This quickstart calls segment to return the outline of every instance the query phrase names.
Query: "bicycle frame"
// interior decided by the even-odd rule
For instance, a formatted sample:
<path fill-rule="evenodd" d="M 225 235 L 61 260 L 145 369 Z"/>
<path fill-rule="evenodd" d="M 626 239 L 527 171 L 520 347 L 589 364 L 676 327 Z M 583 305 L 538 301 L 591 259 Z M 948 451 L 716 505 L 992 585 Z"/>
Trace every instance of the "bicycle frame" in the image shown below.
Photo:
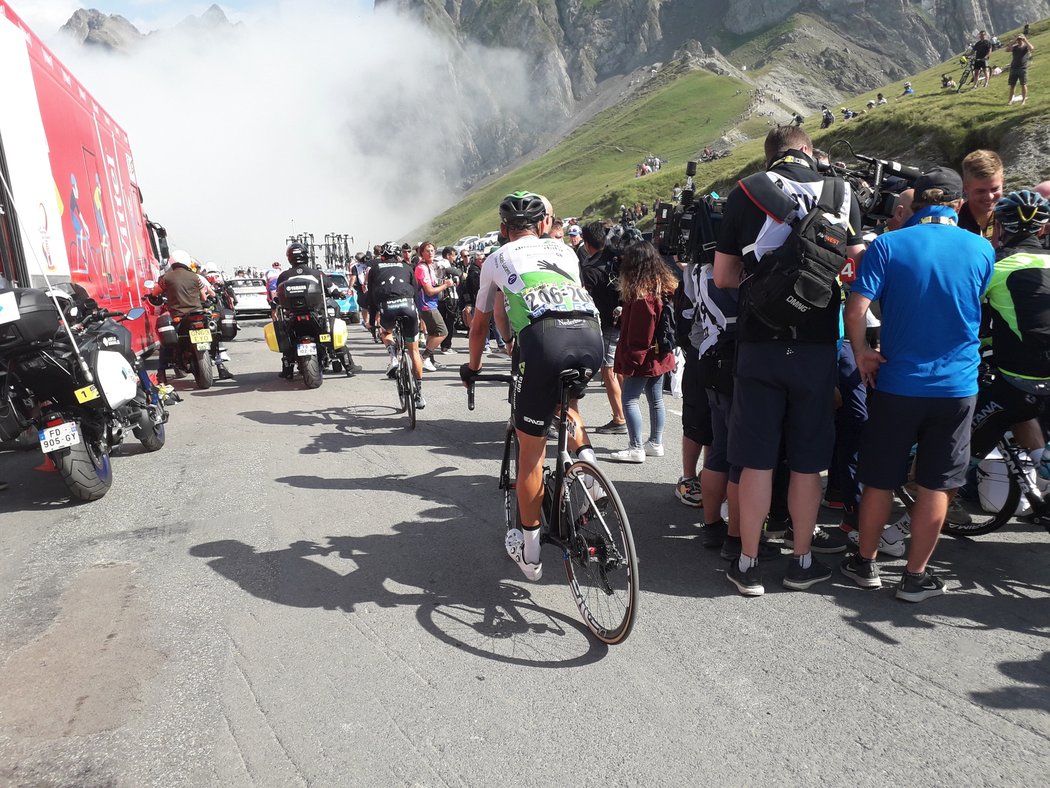
<path fill-rule="evenodd" d="M 1019 452 L 1019 447 L 1010 439 L 1004 436 L 997 446 L 1007 468 L 1009 476 L 1017 483 L 1023 497 L 1029 504 L 1032 510 L 1030 517 L 1037 519 L 1046 514 L 1046 502 L 1037 489 L 1034 489 L 1030 483 Z"/>

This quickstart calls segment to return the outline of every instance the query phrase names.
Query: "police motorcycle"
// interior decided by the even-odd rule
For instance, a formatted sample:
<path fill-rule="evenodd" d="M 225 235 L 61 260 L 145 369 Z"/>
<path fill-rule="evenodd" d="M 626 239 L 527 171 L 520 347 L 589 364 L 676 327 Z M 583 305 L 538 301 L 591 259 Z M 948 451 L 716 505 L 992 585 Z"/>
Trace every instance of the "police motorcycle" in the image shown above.
<path fill-rule="evenodd" d="M 49 290 L 14 288 L 0 293 L 0 366 L 5 371 L 0 400 L 10 405 L 18 431 L 35 425 L 41 449 L 53 462 L 73 498 L 85 501 L 97 500 L 105 495 L 112 485 L 111 449 L 123 441 L 129 429 L 150 453 L 163 447 L 168 414 L 159 393 L 132 347 L 132 335 L 122 322 L 140 319 L 146 311 L 140 307 L 124 312 L 101 310 L 79 285 L 61 284 Z"/>
<path fill-rule="evenodd" d="M 277 289 L 273 319 L 263 330 L 270 351 L 282 353 L 285 359 L 294 358 L 307 389 L 319 388 L 323 381 L 324 370 L 331 368 L 334 373 L 344 372 L 350 378 L 355 370 L 353 359 L 346 345 L 348 332 L 346 322 L 338 318 L 339 308 L 335 299 L 326 298 L 320 283 L 312 278 L 293 277 L 281 283 Z"/>

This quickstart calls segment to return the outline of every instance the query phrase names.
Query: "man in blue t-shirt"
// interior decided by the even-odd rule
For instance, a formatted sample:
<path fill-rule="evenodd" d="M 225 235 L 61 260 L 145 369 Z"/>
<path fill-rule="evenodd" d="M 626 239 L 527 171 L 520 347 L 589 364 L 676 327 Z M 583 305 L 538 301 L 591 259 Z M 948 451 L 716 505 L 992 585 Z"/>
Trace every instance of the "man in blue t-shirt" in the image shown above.
<path fill-rule="evenodd" d="M 865 486 L 859 513 L 859 555 L 848 557 L 841 567 L 843 573 L 865 588 L 882 586 L 874 560 L 882 529 L 890 514 L 893 489 L 905 481 L 908 451 L 917 443 L 916 465 L 917 499 L 911 514 L 911 541 L 907 567 L 895 595 L 913 603 L 944 592 L 944 583 L 927 570 L 950 500 L 950 492 L 964 484 L 969 458 L 970 426 L 978 387 L 980 302 L 993 274 L 994 252 L 990 242 L 957 226 L 963 181 L 954 170 L 937 168 L 915 180 L 912 213 L 900 230 L 878 236 L 869 247 L 846 307 L 845 324 L 864 381 L 875 388 L 869 400 L 869 416 L 861 446 L 857 479 Z M 865 314 L 876 299 L 881 303 L 881 350 L 875 351 L 865 343 Z"/>

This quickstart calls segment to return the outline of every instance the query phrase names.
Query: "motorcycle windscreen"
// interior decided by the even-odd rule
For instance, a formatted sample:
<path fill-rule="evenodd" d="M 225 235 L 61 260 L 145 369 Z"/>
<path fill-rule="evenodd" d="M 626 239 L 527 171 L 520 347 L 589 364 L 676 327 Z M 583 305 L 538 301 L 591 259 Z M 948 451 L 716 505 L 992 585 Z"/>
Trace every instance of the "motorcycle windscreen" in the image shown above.
<path fill-rule="evenodd" d="M 126 358 L 120 352 L 100 350 L 95 361 L 95 376 L 97 385 L 104 395 L 108 406 L 112 409 L 120 407 L 130 401 L 135 397 L 138 387 L 138 377 Z"/>

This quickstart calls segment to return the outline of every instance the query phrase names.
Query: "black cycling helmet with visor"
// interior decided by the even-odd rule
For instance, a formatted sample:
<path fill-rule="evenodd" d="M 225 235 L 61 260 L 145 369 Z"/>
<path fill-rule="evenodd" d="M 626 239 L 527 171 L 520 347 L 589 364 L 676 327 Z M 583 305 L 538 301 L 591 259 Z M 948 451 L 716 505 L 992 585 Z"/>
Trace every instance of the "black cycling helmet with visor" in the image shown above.
<path fill-rule="evenodd" d="M 1032 190 L 1020 190 L 1004 195 L 997 203 L 994 209 L 996 219 L 1006 234 L 1011 236 L 1036 234 L 1045 226 L 1050 218 L 1050 201 Z"/>
<path fill-rule="evenodd" d="M 305 246 L 299 242 L 292 242 L 287 249 L 286 254 L 289 264 L 293 266 L 309 265 L 309 255 Z"/>

